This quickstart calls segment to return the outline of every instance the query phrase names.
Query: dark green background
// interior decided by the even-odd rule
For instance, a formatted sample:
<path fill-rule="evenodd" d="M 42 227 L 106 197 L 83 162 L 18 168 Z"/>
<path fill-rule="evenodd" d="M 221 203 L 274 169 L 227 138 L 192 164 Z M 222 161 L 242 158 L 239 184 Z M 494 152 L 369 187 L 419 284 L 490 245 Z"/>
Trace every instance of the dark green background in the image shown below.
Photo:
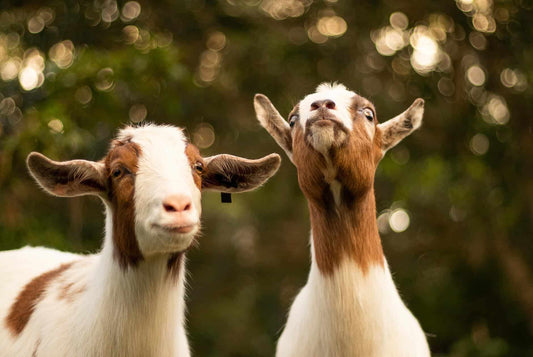
<path fill-rule="evenodd" d="M 532 129 L 533 103 L 533 2 L 500 0 L 448 1 L 410 0 L 354 1 L 270 0 L 140 1 L 140 16 L 130 19 L 134 5 L 111 1 L 13 1 L 0 1 L 0 106 L 0 249 L 11 249 L 30 244 L 80 252 L 97 252 L 103 233 L 103 208 L 96 198 L 63 199 L 50 197 L 38 189 L 27 173 L 23 160 L 32 149 L 61 160 L 77 158 L 97 160 L 105 154 L 110 138 L 145 107 L 148 121 L 183 126 L 195 141 L 202 141 L 200 127 L 213 128 L 215 142 L 201 151 L 206 155 L 224 152 L 255 158 L 276 151 L 284 157 L 280 172 L 259 191 L 233 196 L 233 205 L 221 204 L 219 194 L 204 193 L 204 229 L 198 245 L 188 255 L 188 328 L 194 356 L 271 356 L 293 297 L 304 284 L 309 266 L 309 220 L 305 201 L 298 188 L 295 169 L 267 133 L 257 124 L 251 103 L 255 92 L 267 94 L 284 115 L 322 81 L 338 81 L 375 102 L 381 122 L 403 111 L 418 96 L 427 100 L 423 127 L 386 155 L 375 176 L 378 214 L 400 207 L 408 212 L 411 224 L 404 233 L 382 233 L 385 253 L 402 297 L 427 332 L 432 351 L 438 356 L 533 356 L 533 179 L 533 140 Z M 386 27 L 398 26 L 391 13 L 401 12 L 410 20 L 403 32 L 405 46 L 384 55 L 376 51 Z M 39 87 L 27 91 L 20 85 L 29 78 L 16 74 L 18 60 L 45 80 Z M 411 61 L 418 51 L 427 52 L 438 48 L 438 60 L 423 72 Z M 329 19 L 337 35 L 326 37 L 316 30 Z M 429 47 L 418 44 L 413 39 L 423 31 L 430 39 Z"/>

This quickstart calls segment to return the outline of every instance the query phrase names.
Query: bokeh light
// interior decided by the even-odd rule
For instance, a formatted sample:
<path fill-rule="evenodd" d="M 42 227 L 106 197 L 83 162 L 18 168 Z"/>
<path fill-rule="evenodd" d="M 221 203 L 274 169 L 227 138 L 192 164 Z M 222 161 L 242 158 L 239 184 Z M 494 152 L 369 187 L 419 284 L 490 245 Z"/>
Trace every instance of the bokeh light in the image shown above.
<path fill-rule="evenodd" d="M 486 135 L 479 133 L 473 136 L 470 141 L 470 145 L 469 145 L 472 152 L 476 155 L 482 155 L 486 154 L 489 148 L 490 143 L 489 140 Z"/>
<path fill-rule="evenodd" d="M 60 134 L 64 132 L 64 126 L 63 122 L 59 119 L 53 119 L 48 122 L 48 126 L 51 132 L 56 134 Z"/>
<path fill-rule="evenodd" d="M 124 5 L 122 9 L 121 16 L 121 20 L 124 22 L 128 22 L 133 20 L 137 18 L 141 13 L 141 6 L 138 2 L 134 1 L 129 1 L 124 4 Z"/>
<path fill-rule="evenodd" d="M 18 78 L 17 77 L 22 65 L 22 60 L 17 57 L 13 57 L 1 64 L 0 71 L 0 75 L 2 79 L 2 80 L 7 81 L 14 80 L 12 79 Z"/>
<path fill-rule="evenodd" d="M 95 87 L 100 91 L 106 92 L 112 90 L 114 85 L 114 72 L 111 68 L 107 67 L 100 70 L 98 72 L 96 76 L 96 80 Z"/>
<path fill-rule="evenodd" d="M 19 82 L 21 86 L 24 90 L 29 91 L 41 86 L 44 82 L 44 76 L 43 72 L 45 67 L 44 56 L 39 50 L 35 48 L 31 48 L 26 51 L 22 63 L 22 68 L 18 74 Z"/>
<path fill-rule="evenodd" d="M 486 76 L 484 71 L 481 67 L 477 65 L 474 65 L 467 69 L 466 76 L 467 78 L 470 83 L 475 86 L 483 86 L 486 80 Z"/>
<path fill-rule="evenodd" d="M 411 63 L 413 67 L 418 73 L 423 74 L 430 72 L 435 69 L 439 61 L 440 55 L 440 51 L 438 43 L 433 38 L 429 30 L 426 26 L 418 26 L 414 29 L 410 38 L 410 42 L 414 50 L 411 56 Z"/>
<path fill-rule="evenodd" d="M 76 100 L 80 103 L 84 105 L 88 104 L 92 99 L 92 91 L 90 87 L 88 86 L 82 86 L 76 90 L 74 96 Z"/>
<path fill-rule="evenodd" d="M 347 28 L 347 23 L 342 17 L 338 16 L 324 16 L 319 19 L 316 26 L 317 29 L 322 35 L 330 37 L 340 37 L 346 32 Z"/>
<path fill-rule="evenodd" d="M 525 74 L 521 71 L 517 69 L 506 68 L 501 71 L 500 76 L 500 80 L 503 85 L 508 88 L 512 88 L 517 91 L 521 92 L 527 89 L 528 85 L 527 78 Z"/>
<path fill-rule="evenodd" d="M 201 123 L 194 129 L 192 137 L 193 143 L 201 149 L 210 148 L 208 147 L 212 146 L 215 140 L 215 130 L 210 124 L 206 123 Z"/>
<path fill-rule="evenodd" d="M 410 223 L 410 218 L 408 214 L 404 209 L 398 208 L 391 213 L 389 219 L 389 223 L 390 227 L 394 232 L 399 233 L 404 231 L 409 227 Z"/>
<path fill-rule="evenodd" d="M 303 15 L 307 7 L 311 6 L 312 0 L 265 0 L 261 2 L 261 9 L 275 20 L 283 20 L 290 17 L 294 18 L 299 17 Z"/>
<path fill-rule="evenodd" d="M 395 12 L 390 15 L 389 20 L 389 21 L 391 25 L 394 29 L 405 30 L 407 29 L 409 22 L 408 18 L 404 13 L 400 12 Z"/>
<path fill-rule="evenodd" d="M 74 46 L 71 40 L 66 40 L 55 44 L 50 48 L 49 53 L 50 58 L 59 68 L 63 69 L 67 68 L 71 66 L 74 60 Z"/>
<path fill-rule="evenodd" d="M 490 94 L 486 102 L 482 107 L 481 112 L 484 118 L 487 122 L 500 125 L 504 125 L 509 121 L 510 117 L 510 113 L 505 100 L 503 97 L 495 94 Z"/>
<path fill-rule="evenodd" d="M 408 43 L 408 33 L 398 28 L 396 28 L 389 26 L 385 27 L 371 33 L 371 40 L 375 43 L 376 49 L 381 55 L 386 56 L 392 56 L 398 51 L 404 48 Z"/>
<path fill-rule="evenodd" d="M 135 104 L 130 107 L 129 112 L 129 118 L 131 122 L 135 123 L 139 123 L 146 119 L 148 113 L 147 110 L 146 106 L 142 104 Z"/>
<path fill-rule="evenodd" d="M 140 33 L 138 27 L 133 25 L 129 25 L 124 27 L 122 31 L 123 33 L 124 39 L 126 44 L 133 44 L 138 40 Z"/>
<path fill-rule="evenodd" d="M 209 35 L 206 45 L 207 48 L 213 51 L 220 51 L 224 49 L 226 45 L 227 40 L 225 34 L 219 31 L 215 31 Z"/>
<path fill-rule="evenodd" d="M 101 18 L 104 23 L 109 23 L 113 22 L 118 19 L 119 15 L 119 12 L 117 2 L 113 0 L 107 0 L 103 2 L 103 7 L 101 11 Z"/>

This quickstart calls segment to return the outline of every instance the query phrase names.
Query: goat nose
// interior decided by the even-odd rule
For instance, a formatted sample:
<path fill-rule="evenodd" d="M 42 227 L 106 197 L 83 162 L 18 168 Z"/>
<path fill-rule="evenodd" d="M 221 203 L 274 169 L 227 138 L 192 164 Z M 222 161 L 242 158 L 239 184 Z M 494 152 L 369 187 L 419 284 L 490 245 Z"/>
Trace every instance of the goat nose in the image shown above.
<path fill-rule="evenodd" d="M 169 213 L 178 212 L 183 212 L 188 211 L 192 209 L 192 202 L 190 197 L 185 195 L 172 195 L 164 199 L 163 203 L 163 207 L 165 211 Z"/>
<path fill-rule="evenodd" d="M 322 107 L 324 107 L 328 109 L 335 109 L 336 107 L 336 105 L 334 101 L 327 99 L 329 100 L 320 100 L 316 101 L 311 104 L 311 110 L 316 110 Z"/>

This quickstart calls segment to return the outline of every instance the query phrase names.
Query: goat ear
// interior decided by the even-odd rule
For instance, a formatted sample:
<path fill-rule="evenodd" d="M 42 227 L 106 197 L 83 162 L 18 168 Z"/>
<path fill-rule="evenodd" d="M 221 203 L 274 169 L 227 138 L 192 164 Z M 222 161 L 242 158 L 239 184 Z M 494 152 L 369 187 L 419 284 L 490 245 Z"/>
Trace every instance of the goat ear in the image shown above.
<path fill-rule="evenodd" d="M 256 94 L 254 98 L 254 106 L 257 118 L 262 126 L 266 129 L 279 145 L 286 153 L 292 162 L 292 139 L 290 127 L 288 123 L 283 118 L 276 109 L 268 98 L 262 94 Z"/>
<path fill-rule="evenodd" d="M 61 162 L 56 162 L 37 152 L 31 152 L 27 158 L 27 165 L 31 174 L 41 187 L 53 195 L 64 197 L 69 197 L 92 194 L 100 194 L 105 192 L 105 168 L 103 163 L 83 160 L 76 160 Z"/>
<path fill-rule="evenodd" d="M 260 159 L 252 160 L 225 154 L 204 158 L 206 165 L 205 171 L 202 178 L 202 188 L 207 189 L 230 193 L 249 191 L 258 188 L 278 171 L 281 161 L 279 154 L 271 154 Z"/>
<path fill-rule="evenodd" d="M 396 145 L 404 138 L 413 132 L 421 126 L 424 109 L 424 100 L 418 97 L 407 110 L 395 117 L 385 122 L 377 125 L 381 132 L 381 148 L 384 154 L 388 150 Z"/>

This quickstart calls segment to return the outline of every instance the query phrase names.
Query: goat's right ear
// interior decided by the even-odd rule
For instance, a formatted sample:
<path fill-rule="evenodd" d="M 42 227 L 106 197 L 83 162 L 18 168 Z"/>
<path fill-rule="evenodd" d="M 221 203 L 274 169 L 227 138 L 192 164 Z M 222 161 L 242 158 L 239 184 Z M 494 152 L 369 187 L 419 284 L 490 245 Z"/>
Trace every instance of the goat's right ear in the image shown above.
<path fill-rule="evenodd" d="M 285 152 L 292 161 L 292 139 L 290 126 L 283 118 L 276 109 L 268 98 L 262 94 L 256 94 L 254 98 L 254 106 L 257 118 L 262 126 L 265 128 Z"/>
<path fill-rule="evenodd" d="M 53 195 L 64 197 L 69 197 L 92 194 L 100 194 L 106 191 L 105 166 L 103 163 L 83 160 L 76 160 L 61 162 L 56 162 L 37 152 L 33 152 L 28 155 L 26 162 L 29 170 L 31 174 L 41 187 Z"/>

